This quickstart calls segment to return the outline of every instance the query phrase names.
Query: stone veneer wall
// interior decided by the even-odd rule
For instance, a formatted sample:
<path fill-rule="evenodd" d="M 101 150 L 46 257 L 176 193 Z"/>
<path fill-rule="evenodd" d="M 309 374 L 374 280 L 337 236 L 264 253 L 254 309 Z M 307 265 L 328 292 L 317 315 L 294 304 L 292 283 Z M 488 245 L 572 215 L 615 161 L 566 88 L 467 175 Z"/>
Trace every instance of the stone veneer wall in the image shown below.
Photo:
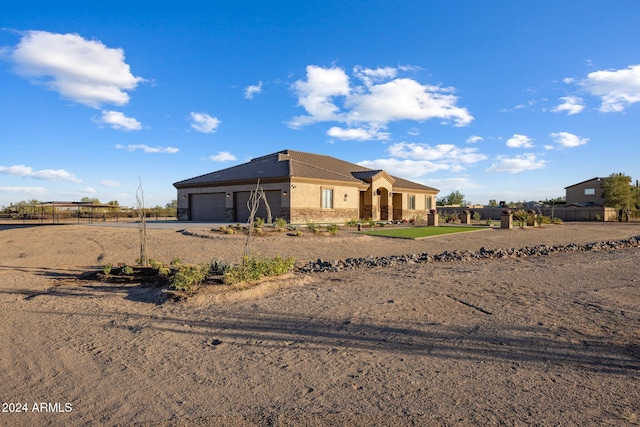
<path fill-rule="evenodd" d="M 293 223 L 318 222 L 343 222 L 352 219 L 358 219 L 358 209 L 354 208 L 340 209 L 329 209 L 329 210 L 318 208 L 316 209 L 306 208 L 300 209 L 293 209 L 290 215 L 290 221 Z"/>

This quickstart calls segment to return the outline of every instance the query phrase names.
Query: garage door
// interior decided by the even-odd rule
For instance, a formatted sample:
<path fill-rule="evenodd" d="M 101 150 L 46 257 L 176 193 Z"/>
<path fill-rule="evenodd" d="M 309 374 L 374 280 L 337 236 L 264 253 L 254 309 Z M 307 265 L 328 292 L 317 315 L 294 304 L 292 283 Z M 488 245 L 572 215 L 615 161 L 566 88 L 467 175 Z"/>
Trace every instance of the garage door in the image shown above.
<path fill-rule="evenodd" d="M 201 194 L 190 194 L 190 219 L 193 221 L 225 221 L 225 193 L 205 193 Z"/>
<path fill-rule="evenodd" d="M 246 223 L 248 220 L 250 212 L 247 206 L 247 202 L 250 196 L 250 192 L 236 192 L 234 194 L 236 219 L 237 222 Z M 265 191 L 265 195 L 267 199 L 271 212 L 272 220 L 278 217 L 282 216 L 281 201 L 281 194 L 279 190 L 274 190 L 272 191 Z M 267 210 L 263 201 L 261 201 L 257 212 L 256 217 L 263 218 L 266 222 L 267 218 Z"/>

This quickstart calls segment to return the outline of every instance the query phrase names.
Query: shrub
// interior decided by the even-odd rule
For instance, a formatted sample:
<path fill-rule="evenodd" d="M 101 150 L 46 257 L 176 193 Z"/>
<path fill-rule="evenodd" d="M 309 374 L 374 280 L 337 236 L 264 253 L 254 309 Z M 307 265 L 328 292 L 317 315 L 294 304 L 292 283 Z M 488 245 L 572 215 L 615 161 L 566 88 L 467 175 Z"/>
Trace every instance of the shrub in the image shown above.
<path fill-rule="evenodd" d="M 326 227 L 326 231 L 332 235 L 336 235 L 337 234 L 339 230 L 339 226 L 334 224 L 333 225 L 329 225 Z"/>
<path fill-rule="evenodd" d="M 370 219 L 369 221 L 368 219 L 368 225 L 371 227 L 369 228 L 374 228 L 376 224 L 376 221 L 372 219 Z"/>
<path fill-rule="evenodd" d="M 318 225 L 313 222 L 307 222 L 307 224 L 306 224 L 309 231 L 314 232 L 315 232 L 320 229 L 318 229 Z"/>
<path fill-rule="evenodd" d="M 225 230 L 225 234 L 229 234 L 230 235 L 235 233 L 234 229 L 232 228 L 228 228 Z"/>
<path fill-rule="evenodd" d="M 536 222 L 538 225 L 539 228 L 540 226 L 541 228 L 542 224 L 548 224 L 551 222 L 551 218 L 547 216 L 542 215 L 538 215 L 536 218 Z"/>
<path fill-rule="evenodd" d="M 255 234 L 260 235 L 264 234 L 263 233 L 263 229 L 259 227 L 256 227 L 254 230 Z"/>
<path fill-rule="evenodd" d="M 275 228 L 276 233 L 277 232 L 280 232 L 281 233 L 285 231 L 285 228 L 283 227 L 279 227 Z"/>
<path fill-rule="evenodd" d="M 303 236 L 303 232 L 301 230 L 297 229 L 295 233 L 295 234 L 297 237 L 301 237 Z"/>
<path fill-rule="evenodd" d="M 134 272 L 133 268 L 125 265 L 126 266 L 122 267 L 122 271 L 121 269 L 122 274 L 127 275 L 132 275 Z"/>
<path fill-rule="evenodd" d="M 562 219 L 558 217 L 555 217 L 551 220 L 553 224 L 562 224 L 563 222 L 563 220 Z"/>
<path fill-rule="evenodd" d="M 111 273 L 112 269 L 112 264 L 107 264 L 103 266 L 102 269 L 103 274 L 107 275 Z"/>
<path fill-rule="evenodd" d="M 260 257 L 248 257 L 244 256 L 242 264 L 230 267 L 224 274 L 223 279 L 223 283 L 230 284 L 255 281 L 265 277 L 280 275 L 292 270 L 294 265 L 294 261 L 292 257 L 284 258 L 277 256 L 271 259 Z"/>
<path fill-rule="evenodd" d="M 254 221 L 254 225 L 256 228 L 260 228 L 264 226 L 265 222 L 264 218 L 256 217 Z"/>
<path fill-rule="evenodd" d="M 287 223 L 287 221 L 283 218 L 279 217 L 275 219 L 275 226 L 278 228 L 282 228 L 286 227 Z"/>
<path fill-rule="evenodd" d="M 479 223 L 481 220 L 481 215 L 479 211 L 474 212 L 472 219 L 474 220 L 474 221 Z"/>
<path fill-rule="evenodd" d="M 356 219 L 353 218 L 345 221 L 345 226 L 351 227 L 355 227 L 358 225 L 359 221 Z"/>
<path fill-rule="evenodd" d="M 173 258 L 170 263 L 171 266 L 177 266 L 183 263 L 180 257 L 175 257 L 177 258 Z"/>
<path fill-rule="evenodd" d="M 220 226 L 219 229 L 219 231 L 224 233 L 225 232 L 228 230 L 228 227 L 223 225 L 224 226 Z"/>
<path fill-rule="evenodd" d="M 157 271 L 161 269 L 160 268 L 164 267 L 162 266 L 164 265 L 160 262 L 153 260 L 155 261 L 150 261 L 150 265 L 152 269 Z"/>
<path fill-rule="evenodd" d="M 186 291 L 188 292 L 192 290 L 194 286 L 201 284 L 206 279 L 209 269 L 209 265 L 204 264 L 196 265 L 187 265 L 181 264 L 175 272 L 170 278 L 170 282 L 169 286 L 174 289 L 180 291 Z"/>
<path fill-rule="evenodd" d="M 162 268 L 158 269 L 158 275 L 162 277 L 168 277 L 171 271 L 168 267 L 160 267 Z"/>

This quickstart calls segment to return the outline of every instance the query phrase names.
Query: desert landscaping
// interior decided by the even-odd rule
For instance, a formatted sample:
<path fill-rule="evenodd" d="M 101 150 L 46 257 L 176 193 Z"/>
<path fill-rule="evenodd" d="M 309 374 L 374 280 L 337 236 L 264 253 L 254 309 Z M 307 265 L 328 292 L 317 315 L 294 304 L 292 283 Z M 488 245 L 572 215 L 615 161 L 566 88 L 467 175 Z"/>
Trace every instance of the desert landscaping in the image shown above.
<path fill-rule="evenodd" d="M 84 280 L 85 274 L 109 263 L 134 263 L 139 253 L 138 229 L 104 224 L 49 225 L 0 229 L 0 389 L 2 426 L 66 425 L 149 426 L 222 425 L 226 426 L 519 425 L 640 425 L 640 246 L 610 244 L 586 250 L 565 250 L 546 255 L 406 263 L 382 267 L 365 267 L 317 273 L 299 270 L 310 262 L 364 257 L 488 250 L 619 241 L 640 236 L 640 223 L 571 223 L 505 230 L 491 228 L 414 240 L 368 236 L 342 229 L 336 236 L 271 232 L 251 240 L 254 253 L 295 257 L 296 271 L 244 287 L 207 286 L 187 298 L 167 299 L 163 289 L 137 284 Z M 148 229 L 148 256 L 167 262 L 177 257 L 191 264 L 217 260 L 236 263 L 242 259 L 245 236 L 224 234 L 185 223 L 174 229 Z"/>

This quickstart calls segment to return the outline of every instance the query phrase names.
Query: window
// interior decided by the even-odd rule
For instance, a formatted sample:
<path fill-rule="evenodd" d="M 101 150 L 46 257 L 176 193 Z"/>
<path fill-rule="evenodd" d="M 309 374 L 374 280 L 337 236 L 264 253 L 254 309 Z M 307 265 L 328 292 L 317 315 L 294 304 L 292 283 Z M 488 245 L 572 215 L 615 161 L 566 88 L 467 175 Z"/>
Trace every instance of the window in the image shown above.
<path fill-rule="evenodd" d="M 586 188 L 584 191 L 584 195 L 595 195 L 595 189 L 593 188 Z"/>
<path fill-rule="evenodd" d="M 333 209 L 333 189 L 322 189 L 322 208 L 327 209 Z"/>
<path fill-rule="evenodd" d="M 426 210 L 430 211 L 432 208 L 432 200 L 430 196 L 426 196 L 425 204 L 426 208 Z"/>
<path fill-rule="evenodd" d="M 409 195 L 408 198 L 408 209 L 411 210 L 415 210 L 415 195 Z"/>

